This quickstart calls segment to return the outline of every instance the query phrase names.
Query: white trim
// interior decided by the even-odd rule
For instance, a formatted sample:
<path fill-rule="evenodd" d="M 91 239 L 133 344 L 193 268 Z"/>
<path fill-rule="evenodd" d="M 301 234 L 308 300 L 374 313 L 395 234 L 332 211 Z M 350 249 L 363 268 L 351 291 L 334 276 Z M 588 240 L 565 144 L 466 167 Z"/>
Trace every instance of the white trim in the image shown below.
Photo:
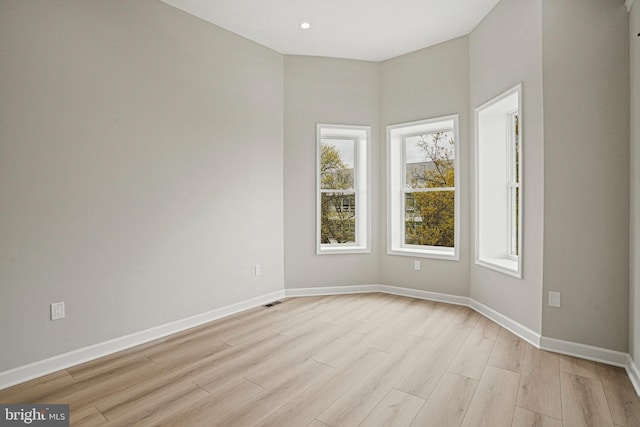
<path fill-rule="evenodd" d="M 334 287 L 317 287 L 301 288 L 285 289 L 284 292 L 286 297 L 298 297 L 313 296 L 336 295 L 348 294 L 369 293 L 381 292 L 381 285 L 371 284 L 373 285 L 336 286 Z"/>
<path fill-rule="evenodd" d="M 371 126 L 330 124 L 316 123 L 316 251 L 316 255 L 339 254 L 354 254 L 371 253 L 371 150 Z M 321 244 L 321 229 L 322 223 L 321 207 L 322 193 L 353 193 L 355 197 L 355 242 L 351 244 Z M 347 190 L 336 190 L 322 189 L 321 180 L 321 143 L 322 139 L 337 139 L 352 140 L 354 144 L 354 177 L 353 189 Z"/>
<path fill-rule="evenodd" d="M 452 261 L 459 261 L 460 257 L 460 172 L 460 149 L 459 114 L 453 114 L 444 116 L 410 122 L 391 125 L 386 126 L 387 182 L 387 255 L 394 255 L 440 259 Z M 426 246 L 410 245 L 404 244 L 404 227 L 405 217 L 404 210 L 405 170 L 406 164 L 404 145 L 404 137 L 420 133 L 436 131 L 443 128 L 453 129 L 455 141 L 454 148 L 454 248 L 441 248 Z M 452 126 L 441 126 L 442 122 L 452 122 Z"/>
<path fill-rule="evenodd" d="M 284 297 L 284 290 L 263 295 L 247 300 L 183 319 L 89 346 L 78 349 L 6 371 L 0 373 L 0 390 L 14 385 L 111 354 L 212 321 L 252 308 L 265 304 Z"/>
<path fill-rule="evenodd" d="M 395 295 L 404 296 L 420 299 L 440 302 L 464 306 L 469 306 L 469 298 L 453 295 L 413 289 L 400 287 L 377 284 L 372 284 L 368 285 L 343 286 L 329 287 L 323 287 L 301 288 L 285 289 L 285 296 L 290 297 L 296 297 L 349 294 L 366 293 L 373 293 L 378 292 Z"/>
<path fill-rule="evenodd" d="M 637 394 L 640 396 L 640 371 L 638 367 L 631 356 L 627 353 L 627 361 L 626 370 L 628 375 Z"/>
<path fill-rule="evenodd" d="M 523 278 L 524 250 L 524 193 L 525 189 L 523 152 L 525 144 L 524 125 L 525 125 L 523 95 L 523 83 L 521 82 L 483 103 L 474 109 L 473 128 L 474 132 L 473 145 L 473 155 L 475 184 L 473 188 L 474 198 L 474 206 L 473 219 L 475 226 L 474 238 L 475 264 L 519 279 Z M 518 215 L 518 258 L 513 262 L 506 263 L 502 260 L 507 260 L 510 253 L 510 247 L 511 231 L 506 232 L 508 238 L 505 242 L 504 258 L 497 258 L 494 253 L 489 257 L 482 254 L 480 241 L 482 232 L 486 227 L 481 222 L 481 216 L 480 205 L 481 172 L 480 155 L 480 115 L 487 110 L 514 95 L 517 95 L 518 110 L 509 109 L 507 114 L 519 113 L 519 142 L 520 146 L 518 159 L 519 167 L 518 185 L 520 189 L 518 200 L 519 204 Z"/>
<path fill-rule="evenodd" d="M 628 12 L 630 12 L 633 4 L 634 2 L 634 0 L 627 0 L 625 1 L 625 5 L 626 7 Z"/>
<path fill-rule="evenodd" d="M 627 353 L 611 350 L 605 348 L 592 346 L 584 344 L 547 337 L 542 336 L 539 349 L 551 351 L 562 354 L 620 367 L 627 367 Z"/>
<path fill-rule="evenodd" d="M 404 296 L 420 299 L 445 303 L 463 306 L 469 306 L 469 298 L 461 296 L 414 289 L 393 286 L 381 285 L 381 292 L 389 294 Z"/>
<path fill-rule="evenodd" d="M 477 312 L 487 318 L 498 324 L 529 343 L 538 348 L 540 348 L 541 335 L 538 333 L 500 313 L 489 307 L 475 300 L 470 299 L 470 307 Z"/>

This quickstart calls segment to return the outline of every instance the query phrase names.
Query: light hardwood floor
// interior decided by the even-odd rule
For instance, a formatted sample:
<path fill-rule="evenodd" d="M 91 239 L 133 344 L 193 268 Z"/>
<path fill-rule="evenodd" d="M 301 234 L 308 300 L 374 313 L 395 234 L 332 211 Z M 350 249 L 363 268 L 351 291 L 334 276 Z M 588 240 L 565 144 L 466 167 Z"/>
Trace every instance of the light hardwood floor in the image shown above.
<path fill-rule="evenodd" d="M 539 350 L 468 308 L 383 294 L 291 298 L 270 308 L 261 307 L 0 391 L 0 403 L 70 403 L 72 426 L 272 426 L 276 427 L 375 426 L 445 426 L 640 427 L 640 401 L 623 369 L 604 365 Z"/>

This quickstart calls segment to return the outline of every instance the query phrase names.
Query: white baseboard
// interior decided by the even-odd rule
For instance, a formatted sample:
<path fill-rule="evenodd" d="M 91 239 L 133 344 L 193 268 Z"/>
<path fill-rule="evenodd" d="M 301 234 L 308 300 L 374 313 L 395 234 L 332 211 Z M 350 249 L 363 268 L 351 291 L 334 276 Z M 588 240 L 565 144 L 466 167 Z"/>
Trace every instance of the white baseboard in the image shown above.
<path fill-rule="evenodd" d="M 539 348 L 545 350 L 551 351 L 565 355 L 572 356 L 620 367 L 627 367 L 627 353 L 611 350 L 604 348 L 547 337 L 542 336 Z"/>
<path fill-rule="evenodd" d="M 65 353 L 43 360 L 9 370 L 0 373 L 0 390 L 11 386 L 20 383 L 114 353 L 206 323 L 252 308 L 265 304 L 284 297 L 284 290 L 263 295 L 197 315 L 162 325 L 121 337 Z"/>
<path fill-rule="evenodd" d="M 470 307 L 477 312 L 501 326 L 508 330 L 517 336 L 528 342 L 534 346 L 540 348 L 541 335 L 534 331 L 487 306 L 475 300 L 470 299 Z"/>
<path fill-rule="evenodd" d="M 396 295 L 404 296 L 426 300 L 446 303 L 456 305 L 469 306 L 469 298 L 460 296 L 453 295 L 421 290 L 399 287 L 396 286 L 380 285 L 380 292 Z"/>
<path fill-rule="evenodd" d="M 630 379 L 635 389 L 636 393 L 640 396 L 640 371 L 637 365 L 629 354 L 627 354 L 627 364 L 625 368 Z"/>
<path fill-rule="evenodd" d="M 285 297 L 315 296 L 334 295 L 381 292 L 381 285 L 372 284 L 370 285 L 337 286 L 329 287 L 318 287 L 300 288 L 284 289 Z"/>
<path fill-rule="evenodd" d="M 285 289 L 285 295 L 288 297 L 313 296 L 351 294 L 380 292 L 390 294 L 446 303 L 465 306 L 469 306 L 469 298 L 465 297 L 400 287 L 377 284 L 371 284 L 367 285 L 342 286 L 326 287 L 296 288 Z"/>

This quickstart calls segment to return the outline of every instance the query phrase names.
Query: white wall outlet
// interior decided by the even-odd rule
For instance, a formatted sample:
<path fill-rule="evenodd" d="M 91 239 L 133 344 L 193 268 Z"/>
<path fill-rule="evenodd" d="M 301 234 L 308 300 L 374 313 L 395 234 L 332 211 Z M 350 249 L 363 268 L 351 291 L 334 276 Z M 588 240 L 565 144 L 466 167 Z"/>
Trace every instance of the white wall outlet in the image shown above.
<path fill-rule="evenodd" d="M 57 320 L 65 318 L 65 303 L 63 302 L 59 302 L 55 303 L 51 303 L 51 320 Z"/>
<path fill-rule="evenodd" d="M 254 272 L 255 276 L 260 276 L 261 274 L 261 266 L 260 264 L 256 264 L 254 268 Z"/>
<path fill-rule="evenodd" d="M 550 291 L 549 292 L 549 300 L 548 305 L 552 307 L 560 307 L 561 305 L 561 296 L 560 292 Z"/>
<path fill-rule="evenodd" d="M 421 269 L 421 261 L 417 260 L 414 260 L 414 270 L 416 271 L 420 271 Z"/>

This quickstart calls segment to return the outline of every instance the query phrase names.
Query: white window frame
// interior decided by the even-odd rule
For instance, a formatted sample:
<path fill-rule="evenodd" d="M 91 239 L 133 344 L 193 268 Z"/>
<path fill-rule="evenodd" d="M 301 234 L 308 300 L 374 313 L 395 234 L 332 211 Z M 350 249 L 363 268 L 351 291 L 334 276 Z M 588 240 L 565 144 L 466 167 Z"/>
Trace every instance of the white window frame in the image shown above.
<path fill-rule="evenodd" d="M 476 108 L 474 118 L 475 208 L 475 264 L 521 279 L 523 275 L 523 214 L 524 210 L 523 195 L 523 143 L 524 139 L 523 112 L 523 89 L 520 83 Z M 518 138 L 519 150 L 515 150 L 515 127 L 514 116 L 518 115 Z M 516 216 L 516 188 L 517 192 L 517 219 Z M 519 165 L 516 176 L 516 160 Z"/>
<path fill-rule="evenodd" d="M 387 126 L 387 196 L 388 204 L 387 253 L 391 255 L 407 256 L 459 261 L 460 236 L 460 196 L 459 139 L 458 114 Z M 406 157 L 405 142 L 408 137 L 452 129 L 454 134 L 454 187 L 431 189 L 408 189 L 406 183 Z M 454 191 L 454 247 L 445 247 L 405 244 L 405 194 L 409 192 Z"/>
<path fill-rule="evenodd" d="M 327 254 L 344 254 L 371 253 L 370 236 L 370 213 L 371 199 L 370 154 L 371 126 L 361 126 L 318 123 L 316 127 L 316 254 L 320 255 Z M 322 214 L 321 205 L 323 193 L 341 193 L 348 194 L 355 193 L 355 243 L 322 243 L 321 238 Z M 331 189 L 322 189 L 321 176 L 321 146 L 322 140 L 354 140 L 354 164 L 353 189 L 349 190 Z"/>

